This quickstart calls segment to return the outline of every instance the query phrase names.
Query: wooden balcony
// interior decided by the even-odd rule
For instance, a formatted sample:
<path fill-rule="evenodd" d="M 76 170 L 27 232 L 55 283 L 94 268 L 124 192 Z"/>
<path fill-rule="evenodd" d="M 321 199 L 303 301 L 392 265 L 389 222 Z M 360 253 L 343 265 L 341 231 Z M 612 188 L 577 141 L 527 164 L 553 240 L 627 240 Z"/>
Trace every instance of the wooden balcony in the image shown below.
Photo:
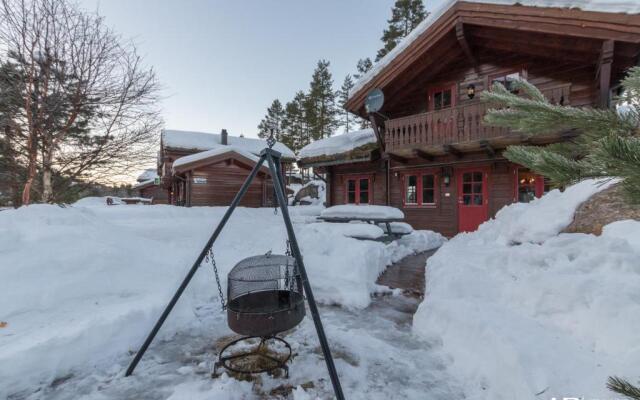
<path fill-rule="evenodd" d="M 483 118 L 489 106 L 479 101 L 446 109 L 418 114 L 386 121 L 385 126 L 385 147 L 387 152 L 401 156 L 412 156 L 415 150 L 420 150 L 432 155 L 439 155 L 449 153 L 453 147 L 456 152 L 480 150 L 488 144 L 499 147 L 520 142 L 524 139 L 522 134 L 512 132 L 508 129 L 489 126 L 484 123 Z M 570 84 L 567 84 L 541 91 L 553 104 L 569 104 Z M 549 138 L 539 137 L 541 141 Z"/>

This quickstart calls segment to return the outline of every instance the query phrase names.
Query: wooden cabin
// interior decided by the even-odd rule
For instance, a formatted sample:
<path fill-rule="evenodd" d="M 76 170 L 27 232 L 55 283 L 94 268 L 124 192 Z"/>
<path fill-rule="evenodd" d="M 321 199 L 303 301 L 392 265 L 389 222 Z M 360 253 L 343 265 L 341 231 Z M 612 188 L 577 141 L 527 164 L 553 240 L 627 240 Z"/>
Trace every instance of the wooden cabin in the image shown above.
<path fill-rule="evenodd" d="M 168 193 L 160 184 L 160 180 L 156 169 L 147 169 L 137 178 L 137 182 L 132 188 L 138 191 L 138 196 L 141 198 L 149 199 L 152 204 L 168 204 Z"/>
<path fill-rule="evenodd" d="M 347 110 L 373 121 L 373 129 L 336 136 L 312 144 L 301 151 L 299 162 L 303 167 L 312 167 L 327 174 L 328 203 L 332 205 L 349 203 L 389 205 L 403 209 L 408 222 L 416 228 L 434 230 L 451 237 L 459 232 L 473 230 L 507 204 L 539 197 L 549 189 L 545 179 L 509 162 L 501 154 L 511 144 L 543 145 L 569 139 L 578 132 L 559 132 L 533 137 L 486 125 L 483 121 L 487 106 L 480 101 L 479 95 L 497 81 L 508 87 L 514 79 L 526 79 L 538 87 L 552 104 L 608 108 L 612 97 L 619 92 L 619 84 L 627 69 L 637 64 L 640 51 L 640 4 L 635 2 L 608 3 L 606 10 L 584 2 L 584 9 L 563 7 L 571 2 L 557 0 L 544 2 L 524 1 L 498 4 L 472 0 L 468 1 L 450 1 L 434 12 L 392 51 L 357 82 L 346 105 Z M 384 93 L 384 106 L 376 113 L 369 115 L 365 108 L 365 99 L 376 87 Z"/>
<path fill-rule="evenodd" d="M 259 154 L 267 145 L 265 141 L 260 139 L 230 136 L 225 129 L 219 134 L 171 130 L 163 130 L 161 136 L 161 148 L 158 159 L 158 168 L 161 186 L 167 194 L 168 204 L 188 206 L 228 206 L 257 162 Z M 273 183 L 267 166 L 263 166 L 240 204 L 247 207 L 260 207 L 274 205 Z M 278 141 L 273 148 L 282 154 L 283 172 L 295 159 L 295 154 L 286 146 Z"/>

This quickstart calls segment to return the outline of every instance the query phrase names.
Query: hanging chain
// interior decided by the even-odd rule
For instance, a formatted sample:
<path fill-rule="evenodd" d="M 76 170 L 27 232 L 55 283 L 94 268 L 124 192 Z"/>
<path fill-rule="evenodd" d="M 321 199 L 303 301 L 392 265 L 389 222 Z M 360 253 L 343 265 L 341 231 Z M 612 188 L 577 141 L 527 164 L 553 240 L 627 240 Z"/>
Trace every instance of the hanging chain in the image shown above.
<path fill-rule="evenodd" d="M 220 299 L 222 311 L 226 310 L 226 306 L 218 271 L 212 248 L 210 248 L 207 252 L 205 257 L 206 263 L 211 263 L 213 267 L 214 272 Z"/>

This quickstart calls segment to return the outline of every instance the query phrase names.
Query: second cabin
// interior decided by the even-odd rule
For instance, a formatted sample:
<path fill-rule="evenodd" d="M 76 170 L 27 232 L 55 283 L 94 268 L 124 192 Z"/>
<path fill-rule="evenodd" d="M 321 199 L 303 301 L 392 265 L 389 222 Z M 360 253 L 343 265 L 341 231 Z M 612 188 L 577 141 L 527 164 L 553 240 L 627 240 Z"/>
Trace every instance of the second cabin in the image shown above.
<path fill-rule="evenodd" d="M 506 160 L 501 153 L 510 144 L 542 145 L 571 139 L 577 132 L 558 131 L 534 137 L 486 125 L 483 120 L 487 107 L 478 96 L 498 81 L 509 88 L 514 80 L 525 79 L 537 86 L 551 103 L 570 106 L 608 108 L 613 96 L 619 93 L 621 80 L 627 69 L 637 64 L 640 51 L 640 18 L 638 7 L 625 2 L 599 9 L 564 8 L 561 1 L 544 2 L 544 6 L 526 6 L 519 4 L 491 4 L 480 1 L 451 1 L 431 15 L 357 83 L 346 105 L 348 110 L 373 122 L 373 129 L 339 135 L 310 144 L 301 151 L 299 164 L 327 174 L 327 205 L 348 204 L 370 204 L 389 205 L 403 209 L 409 223 L 418 229 L 431 229 L 453 237 L 457 232 L 472 231 L 506 205 L 515 202 L 528 202 L 550 189 L 544 178 Z M 370 115 L 365 108 L 365 99 L 376 88 L 384 93 L 384 103 L 379 112 Z"/>
<path fill-rule="evenodd" d="M 258 139 L 230 136 L 225 129 L 219 134 L 173 130 L 163 130 L 161 134 L 161 147 L 158 156 L 158 178 L 154 186 L 146 180 L 141 190 L 151 191 L 169 204 L 187 206 L 229 206 L 258 160 L 260 152 L 267 146 L 266 141 Z M 239 205 L 249 207 L 260 207 L 274 205 L 273 181 L 268 168 L 264 163 Z M 273 148 L 282 154 L 283 170 L 283 179 L 288 168 L 295 159 L 294 153 L 284 144 L 277 142 Z M 156 192 L 163 192 L 160 197 Z"/>

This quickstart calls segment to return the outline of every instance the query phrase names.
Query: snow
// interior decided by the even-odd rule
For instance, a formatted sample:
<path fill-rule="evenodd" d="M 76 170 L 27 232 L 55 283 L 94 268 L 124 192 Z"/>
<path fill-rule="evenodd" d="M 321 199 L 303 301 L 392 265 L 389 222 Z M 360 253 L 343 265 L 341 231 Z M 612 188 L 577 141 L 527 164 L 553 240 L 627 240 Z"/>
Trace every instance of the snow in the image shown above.
<path fill-rule="evenodd" d="M 351 218 L 374 219 L 404 219 L 404 213 L 399 209 L 387 206 L 371 205 L 340 205 L 336 206 L 330 207 L 322 211 L 321 217 L 328 218 Z"/>
<path fill-rule="evenodd" d="M 303 148 L 299 151 L 299 159 L 312 158 L 322 156 L 339 154 L 347 152 L 369 144 L 376 143 L 376 138 L 373 129 L 370 128 L 362 130 L 349 132 L 314 141 Z"/>
<path fill-rule="evenodd" d="M 640 3 L 636 0 L 463 0 L 466 2 L 492 4 L 532 6 L 537 7 L 577 8 L 586 11 L 591 11 L 613 13 L 619 13 L 636 14 L 640 13 Z M 425 32 L 443 15 L 460 0 L 445 0 L 430 12 L 430 13 L 419 25 L 404 38 L 384 57 L 373 65 L 372 69 L 363 75 L 355 84 L 351 92 L 350 98 L 356 94 L 396 58 L 400 54 Z"/>
<path fill-rule="evenodd" d="M 164 146 L 170 148 L 188 150 L 197 150 L 204 151 L 226 146 L 221 144 L 221 135 L 210 133 L 173 130 L 162 130 L 162 141 Z M 228 135 L 228 145 L 238 148 L 258 156 L 262 150 L 267 147 L 266 141 L 261 139 L 232 136 Z M 277 141 L 273 148 L 282 154 L 285 158 L 295 158 L 294 152 L 285 145 Z"/>
<path fill-rule="evenodd" d="M 158 177 L 157 170 L 154 168 L 150 169 L 146 169 L 143 173 L 138 176 L 137 181 L 138 182 L 153 181 Z"/>
<path fill-rule="evenodd" d="M 140 188 L 151 184 L 155 184 L 155 179 L 149 179 L 151 180 L 141 181 L 140 181 L 131 187 L 134 189 Z"/>
<path fill-rule="evenodd" d="M 85 197 L 80 199 L 74 203 L 74 206 L 80 206 L 84 207 L 91 206 L 105 206 L 107 203 L 107 199 L 111 198 L 114 205 L 122 204 L 121 198 L 113 196 L 96 197 L 91 196 Z"/>
<path fill-rule="evenodd" d="M 560 192 L 556 190 L 529 204 L 515 204 L 502 209 L 493 221 L 486 222 L 474 233 L 459 235 L 443 245 L 427 262 L 427 293 L 414 318 L 414 332 L 423 339 L 440 342 L 451 363 L 448 368 L 452 375 L 460 377 L 466 398 L 486 400 L 572 398 L 614 398 L 606 388 L 607 376 L 618 375 L 635 380 L 640 359 L 636 334 L 640 328 L 640 299 L 637 294 L 640 278 L 637 261 L 640 257 L 640 221 L 620 221 L 606 226 L 601 236 L 558 233 L 570 222 L 577 207 L 591 195 L 607 186 L 586 181 Z"/>
<path fill-rule="evenodd" d="M 107 207 L 103 198 L 85 198 L 71 207 L 62 208 L 54 205 L 36 205 L 0 212 L 0 320 L 8 323 L 0 332 L 0 398 L 12 394 L 40 396 L 39 389 L 53 390 L 48 385 L 56 379 L 70 375 L 86 377 L 69 385 L 85 385 L 85 391 L 92 391 L 120 376 L 130 358 L 129 351 L 138 347 L 184 276 L 224 212 L 224 207 L 200 207 L 186 208 L 161 205 L 138 207 Z M 372 303 L 372 294 L 382 291 L 375 281 L 386 266 L 411 253 L 439 246 L 444 239 L 434 232 L 418 231 L 390 244 L 346 237 L 362 227 L 343 227 L 348 224 L 307 223 L 319 210 L 318 206 L 291 207 L 292 217 L 316 299 L 323 305 L 341 305 L 342 313 L 368 308 Z M 216 306 L 218 301 L 211 266 L 203 265 L 158 335 L 157 346 L 176 341 L 196 342 L 209 349 L 212 342 L 231 333 L 225 326 L 223 315 Z M 240 259 L 272 250 L 281 253 L 285 251 L 285 231 L 280 215 L 274 215 L 273 209 L 238 208 L 214 247 L 217 264 L 226 287 L 225 276 Z M 182 363 L 173 372 L 187 378 L 176 378 L 170 386 L 149 386 L 150 398 L 186 398 L 201 390 L 227 398 L 227 393 L 249 390 L 245 384 L 226 380 L 202 382 L 199 368 L 190 370 Z M 120 390 L 133 390 L 168 366 L 151 348 L 141 365 L 141 380 L 117 381 L 114 398 L 140 398 L 121 394 Z M 313 351 L 318 342 L 313 342 L 296 360 L 311 360 L 319 365 L 306 372 L 314 379 L 323 372 L 321 358 Z M 59 398 L 80 397 L 74 389 L 69 389 L 73 395 L 63 392 Z M 312 324 L 308 320 L 302 333 L 312 335 Z M 185 358 L 184 352 L 170 357 L 175 363 Z M 336 334 L 336 327 L 327 326 L 328 332 Z M 309 377 L 297 375 L 303 384 Z M 98 390 L 95 399 L 105 399 Z M 348 368 L 343 361 L 338 368 Z M 297 339 L 312 341 L 311 337 Z"/>
<path fill-rule="evenodd" d="M 241 148 L 234 146 L 224 146 L 209 150 L 181 157 L 175 160 L 173 164 L 173 168 L 179 167 L 185 165 L 202 160 L 228 153 L 236 153 L 257 163 L 259 161 L 259 157 Z"/>
<path fill-rule="evenodd" d="M 413 228 L 410 224 L 403 222 L 390 222 L 389 224 L 391 232 L 397 234 L 408 234 L 412 232 L 413 232 Z M 379 226 L 383 229 L 385 233 L 389 233 L 387 231 L 387 225 L 384 223 L 379 223 L 378 226 Z"/>

